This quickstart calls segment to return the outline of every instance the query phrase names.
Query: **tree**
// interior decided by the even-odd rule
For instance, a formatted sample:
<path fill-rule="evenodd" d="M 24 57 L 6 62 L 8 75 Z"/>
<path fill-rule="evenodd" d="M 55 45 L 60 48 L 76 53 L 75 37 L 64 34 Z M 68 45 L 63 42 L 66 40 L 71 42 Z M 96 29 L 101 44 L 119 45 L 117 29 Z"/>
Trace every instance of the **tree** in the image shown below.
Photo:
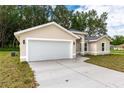
<path fill-rule="evenodd" d="M 0 6 L 0 47 L 6 47 L 8 44 L 8 47 L 10 42 L 13 43 L 10 41 L 14 39 L 10 37 L 14 37 L 13 33 L 13 29 L 16 30 L 16 21 L 17 23 L 16 15 L 16 11 L 13 11 L 16 9 L 15 6 Z M 13 21 L 14 19 L 14 23 Z"/>
<path fill-rule="evenodd" d="M 85 31 L 87 25 L 86 21 L 87 17 L 87 13 L 83 12 L 81 13 L 77 11 L 76 13 L 73 13 L 71 20 L 71 24 L 72 22 L 71 27 L 72 28 L 82 31 Z"/>
<path fill-rule="evenodd" d="M 49 22 L 48 17 L 49 19 L 50 14 L 49 14 L 51 10 L 51 6 L 0 6 L 0 47 L 13 47 L 17 46 L 18 43 L 14 35 L 14 32 L 28 28 L 38 25 L 39 25 Z"/>
<path fill-rule="evenodd" d="M 82 13 L 78 12 L 74 13 L 72 19 L 71 18 L 72 22 L 72 27 L 70 28 L 74 28 L 88 33 L 89 36 L 97 36 L 95 35 L 99 36 L 107 34 L 106 31 L 107 33 L 107 26 L 106 28 L 107 24 L 106 21 L 107 17 L 107 13 L 105 12 L 103 12 L 99 17 L 96 11 L 95 10 L 91 10 L 87 12 L 80 12 Z"/>
<path fill-rule="evenodd" d="M 49 18 L 50 14 L 49 14 L 52 8 L 50 7 L 52 6 L 18 6 L 19 13 L 20 17 L 20 23 L 19 21 L 20 29 L 24 29 L 35 26 L 43 24 L 49 22 Z"/>
<path fill-rule="evenodd" d="M 120 35 L 116 35 L 116 37 L 115 35 L 113 39 L 112 37 L 112 43 L 113 45 L 117 45 L 124 44 L 124 36 Z"/>
<path fill-rule="evenodd" d="M 107 31 L 106 26 L 107 26 L 106 21 L 107 17 L 107 13 L 105 12 L 99 16 L 98 16 L 96 11 L 94 10 L 93 10 L 86 12 L 78 12 L 74 13 L 73 11 L 69 11 L 65 6 L 61 5 L 62 6 L 56 6 L 53 10 L 52 6 L 48 5 L 40 6 L 35 5 L 37 6 L 28 5 L 28 6 L 23 5 L 19 5 L 15 6 L 0 6 L 0 48 L 7 47 L 14 47 L 18 46 L 18 42 L 15 37 L 14 34 L 14 32 L 32 27 L 39 25 L 44 24 L 51 21 L 55 21 L 56 22 L 67 29 L 73 28 L 82 31 L 86 32 L 90 35 L 88 36 L 97 35 L 102 35 L 106 34 Z"/>
<path fill-rule="evenodd" d="M 60 6 L 56 6 L 56 7 L 53 11 L 51 19 L 51 21 L 54 21 L 64 27 L 68 29 L 69 29 L 71 24 L 71 20 L 69 19 L 71 19 L 72 11 L 68 11 L 68 10 L 65 6 L 61 5 Z"/>

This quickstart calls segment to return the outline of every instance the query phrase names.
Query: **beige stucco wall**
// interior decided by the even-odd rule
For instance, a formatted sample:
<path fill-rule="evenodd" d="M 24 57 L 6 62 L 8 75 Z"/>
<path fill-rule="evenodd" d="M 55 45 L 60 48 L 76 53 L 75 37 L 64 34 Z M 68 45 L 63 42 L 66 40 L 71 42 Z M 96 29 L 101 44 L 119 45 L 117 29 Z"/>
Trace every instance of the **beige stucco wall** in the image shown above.
<path fill-rule="evenodd" d="M 110 42 L 106 37 L 102 39 L 97 42 L 97 54 L 101 54 L 99 55 L 105 54 L 109 54 L 110 52 Z M 103 53 L 102 48 L 102 43 L 105 43 L 105 51 Z"/>
<path fill-rule="evenodd" d="M 72 36 L 68 33 L 64 31 L 58 27 L 54 25 L 52 25 L 42 28 L 38 29 L 34 31 L 27 32 L 20 35 L 20 54 L 21 60 L 26 60 L 23 58 L 21 58 L 26 56 L 26 44 L 23 44 L 23 40 L 27 40 L 25 39 L 30 37 L 31 38 L 40 38 L 55 39 L 62 39 L 69 40 L 73 40 L 74 43 L 75 41 L 75 44 L 73 46 L 73 55 L 75 55 L 76 54 L 76 38 Z"/>
<path fill-rule="evenodd" d="M 91 54 L 95 55 L 97 52 L 97 42 L 91 42 L 89 43 L 88 44 L 88 51 L 85 53 L 90 54 Z"/>
<path fill-rule="evenodd" d="M 77 40 L 76 41 L 76 54 L 80 54 L 81 50 L 81 40 L 79 39 Z"/>
<path fill-rule="evenodd" d="M 84 48 L 85 38 L 84 40 L 85 35 L 83 34 L 75 33 L 76 35 L 80 37 L 80 39 L 77 39 L 76 42 L 76 54 L 80 54 L 84 55 Z"/>
<path fill-rule="evenodd" d="M 85 53 L 84 48 L 85 40 L 84 36 L 85 38 L 85 35 L 82 35 L 81 44 L 81 55 L 84 55 Z"/>
<path fill-rule="evenodd" d="M 110 54 L 110 42 L 105 36 L 105 38 L 98 40 L 100 41 L 95 42 L 91 42 L 88 44 L 89 48 L 88 54 L 89 52 L 89 54 L 98 55 Z M 105 51 L 102 51 L 102 43 L 105 43 Z"/>

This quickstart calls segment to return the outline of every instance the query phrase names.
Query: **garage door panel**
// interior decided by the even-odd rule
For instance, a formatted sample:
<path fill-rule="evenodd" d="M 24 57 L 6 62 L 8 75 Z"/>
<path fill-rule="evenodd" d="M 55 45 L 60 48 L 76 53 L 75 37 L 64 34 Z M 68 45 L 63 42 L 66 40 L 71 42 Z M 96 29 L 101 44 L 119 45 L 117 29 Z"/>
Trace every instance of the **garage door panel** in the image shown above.
<path fill-rule="evenodd" d="M 71 53 L 70 46 L 71 48 L 70 42 L 60 41 L 47 41 L 29 40 L 28 49 L 28 57 L 29 61 L 35 61 L 44 60 L 55 59 L 70 58 L 70 51 Z"/>

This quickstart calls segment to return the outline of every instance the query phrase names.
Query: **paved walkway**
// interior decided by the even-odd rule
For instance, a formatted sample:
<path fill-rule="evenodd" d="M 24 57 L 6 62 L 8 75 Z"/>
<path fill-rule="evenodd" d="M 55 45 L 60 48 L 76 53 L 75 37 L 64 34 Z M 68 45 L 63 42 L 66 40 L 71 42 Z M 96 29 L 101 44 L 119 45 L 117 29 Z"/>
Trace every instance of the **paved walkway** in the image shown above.
<path fill-rule="evenodd" d="M 79 57 L 79 58 L 71 60 L 57 60 L 51 61 L 35 62 L 31 62 L 29 63 L 32 68 L 35 72 L 37 82 L 41 85 L 38 86 L 41 88 L 45 87 L 46 88 L 81 88 L 81 87 L 86 88 L 84 87 L 91 88 L 97 88 L 112 87 L 116 87 L 116 88 L 120 87 L 124 87 L 124 73 L 112 70 L 98 66 L 91 64 L 83 62 L 88 58 L 83 57 Z"/>

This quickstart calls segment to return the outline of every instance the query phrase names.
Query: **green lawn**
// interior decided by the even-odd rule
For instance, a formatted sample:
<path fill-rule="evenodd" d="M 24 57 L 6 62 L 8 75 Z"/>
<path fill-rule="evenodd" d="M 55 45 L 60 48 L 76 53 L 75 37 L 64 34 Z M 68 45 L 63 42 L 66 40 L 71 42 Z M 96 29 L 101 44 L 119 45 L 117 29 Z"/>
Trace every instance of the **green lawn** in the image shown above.
<path fill-rule="evenodd" d="M 19 47 L 17 48 L 0 48 L 0 51 L 19 51 Z"/>
<path fill-rule="evenodd" d="M 34 77 L 34 75 L 31 69 L 28 64 L 29 63 L 24 62 L 20 62 L 19 59 L 19 55 L 14 57 L 11 57 L 10 55 L 10 51 L 0 51 L 0 87 L 2 88 L 6 87 L 4 88 L 29 88 L 36 87 L 36 83 Z"/>
<path fill-rule="evenodd" d="M 124 55 L 118 55 L 114 54 L 116 55 L 110 55 L 96 56 L 86 56 L 90 58 L 90 59 L 86 61 L 86 62 L 97 65 L 101 66 L 115 70 L 119 71 L 124 72 Z"/>
<path fill-rule="evenodd" d="M 124 50 L 111 50 L 111 53 L 114 54 L 120 54 L 124 55 Z"/>

